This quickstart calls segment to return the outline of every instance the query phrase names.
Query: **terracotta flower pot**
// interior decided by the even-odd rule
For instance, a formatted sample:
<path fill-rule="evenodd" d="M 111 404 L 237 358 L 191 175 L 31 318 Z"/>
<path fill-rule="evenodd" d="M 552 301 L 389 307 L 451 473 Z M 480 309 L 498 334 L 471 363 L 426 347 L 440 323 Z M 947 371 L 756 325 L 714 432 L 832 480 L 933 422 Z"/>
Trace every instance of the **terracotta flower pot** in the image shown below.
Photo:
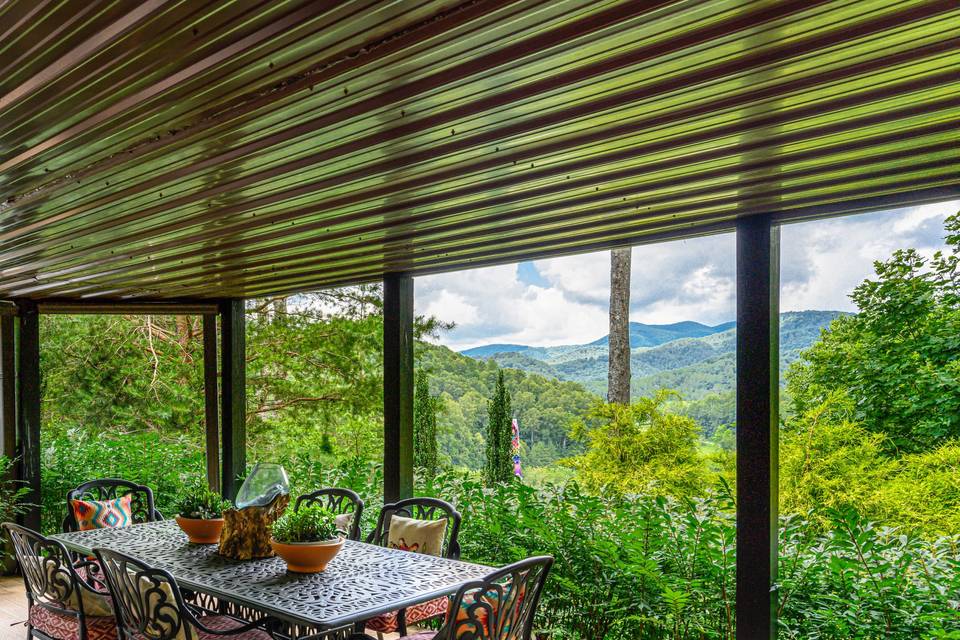
<path fill-rule="evenodd" d="M 286 561 L 288 570 L 299 573 L 315 573 L 324 571 L 328 563 L 337 555 L 345 542 L 342 536 L 337 539 L 323 542 L 289 543 L 283 543 L 271 538 L 270 543 L 275 552 Z"/>
<path fill-rule="evenodd" d="M 219 542 L 221 532 L 224 526 L 224 522 L 223 518 L 211 519 L 199 519 L 187 518 L 177 515 L 175 519 L 180 528 L 186 533 L 190 542 L 200 544 L 215 544 Z"/>

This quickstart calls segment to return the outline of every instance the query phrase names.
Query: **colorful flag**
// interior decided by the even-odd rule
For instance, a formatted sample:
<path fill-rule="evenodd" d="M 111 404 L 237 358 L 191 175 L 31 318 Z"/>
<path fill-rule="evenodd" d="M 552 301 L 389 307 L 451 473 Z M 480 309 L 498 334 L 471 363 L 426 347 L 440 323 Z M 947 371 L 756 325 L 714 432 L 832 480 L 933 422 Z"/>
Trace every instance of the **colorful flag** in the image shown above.
<path fill-rule="evenodd" d="M 512 448 L 514 467 L 514 472 L 517 477 L 522 479 L 523 475 L 521 466 L 520 449 L 520 438 L 518 421 L 515 417 L 512 421 Z"/>

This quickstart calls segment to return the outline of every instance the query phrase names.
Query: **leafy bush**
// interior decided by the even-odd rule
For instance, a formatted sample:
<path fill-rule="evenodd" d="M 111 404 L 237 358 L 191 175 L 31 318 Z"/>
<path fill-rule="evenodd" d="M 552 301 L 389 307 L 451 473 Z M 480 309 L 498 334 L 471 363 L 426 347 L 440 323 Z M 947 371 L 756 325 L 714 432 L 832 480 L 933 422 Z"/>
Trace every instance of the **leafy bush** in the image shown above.
<path fill-rule="evenodd" d="M 731 640 L 734 634 L 735 526 L 733 499 L 724 485 L 700 498 L 677 498 L 649 495 L 595 496 L 574 482 L 537 488 L 516 482 L 485 488 L 478 473 L 448 472 L 418 479 L 417 494 L 438 496 L 456 503 L 464 518 L 460 536 L 463 559 L 498 566 L 533 555 L 550 554 L 556 558 L 537 621 L 537 628 L 553 631 L 552 640 L 689 640 L 707 638 Z M 947 638 L 960 632 L 960 537 L 923 538 L 869 522 L 846 505 L 838 504 L 834 510 L 783 517 L 780 538 L 780 621 L 782 638 L 833 640 Z M 202 477 L 203 457 L 198 445 L 162 440 L 152 434 L 130 434 L 117 438 L 80 436 L 73 440 L 44 440 L 44 522 L 58 529 L 66 490 L 92 477 L 119 475 L 153 486 L 161 509 L 172 515 L 181 495 Z M 280 460 L 290 473 L 296 494 L 328 485 L 354 488 L 368 504 L 362 526 L 369 531 L 382 503 L 382 473 L 380 465 L 357 459 L 337 463 L 301 453 Z M 273 535 L 305 540 L 311 524 L 305 510 L 287 513 Z M 929 466 L 946 477 L 953 456 L 928 460 Z M 330 529 L 308 535 L 330 538 L 335 527 L 330 513 L 322 519 Z"/>
<path fill-rule="evenodd" d="M 231 503 L 223 498 L 219 493 L 212 491 L 204 484 L 198 483 L 180 497 L 177 508 L 177 513 L 184 518 L 199 519 L 214 519 L 221 518 L 224 511 L 232 507 Z"/>
<path fill-rule="evenodd" d="M 308 506 L 304 506 L 297 510 L 288 510 L 270 526 L 273 538 L 279 542 L 288 543 L 323 542 L 337 538 L 338 534 L 334 513 L 328 509 L 315 504 Z"/>
<path fill-rule="evenodd" d="M 883 434 L 891 453 L 923 452 L 960 436 L 960 314 L 960 213 L 946 218 L 946 248 L 927 258 L 915 249 L 897 250 L 889 260 L 875 262 L 876 278 L 865 280 L 850 294 L 860 313 L 837 318 L 820 338 L 789 371 L 788 379 L 794 412 L 801 413 L 821 403 L 830 393 L 841 390 L 852 399 L 853 419 L 871 431 Z"/>
<path fill-rule="evenodd" d="M 455 501 L 464 518 L 460 539 L 465 559 L 498 566 L 544 552 L 557 558 L 543 598 L 538 627 L 554 630 L 554 638 L 586 640 L 685 640 L 735 637 L 735 523 L 733 499 L 725 485 L 701 498 L 680 499 L 642 495 L 620 498 L 591 496 L 574 483 L 537 490 L 516 482 L 488 489 L 463 474 L 447 473 L 426 484 L 420 491 Z M 869 639 L 910 640 L 960 632 L 960 536 L 926 540 L 868 522 L 849 509 L 829 511 L 827 531 L 801 516 L 782 518 L 779 580 L 781 584 L 779 612 L 782 637 L 827 640 Z"/>
<path fill-rule="evenodd" d="M 157 509 L 168 518 L 177 512 L 177 503 L 185 488 L 196 484 L 205 475 L 205 460 L 202 444 L 186 437 L 172 438 L 151 432 L 119 434 L 97 434 L 77 429 L 58 436 L 41 431 L 41 484 L 42 530 L 48 534 L 61 531 L 62 520 L 66 514 L 66 493 L 90 479 L 116 477 L 147 485 L 153 490 Z"/>
<path fill-rule="evenodd" d="M 621 494 L 646 493 L 680 496 L 701 493 L 708 484 L 708 470 L 698 450 L 699 427 L 691 418 L 668 411 L 664 404 L 677 396 L 673 392 L 661 390 L 651 397 L 641 397 L 629 405 L 599 402 L 592 407 L 587 417 L 599 426 L 591 428 L 582 422 L 574 427 L 573 436 L 586 442 L 588 451 L 565 462 L 577 471 L 577 475 L 592 492 L 599 493 L 611 490 Z"/>

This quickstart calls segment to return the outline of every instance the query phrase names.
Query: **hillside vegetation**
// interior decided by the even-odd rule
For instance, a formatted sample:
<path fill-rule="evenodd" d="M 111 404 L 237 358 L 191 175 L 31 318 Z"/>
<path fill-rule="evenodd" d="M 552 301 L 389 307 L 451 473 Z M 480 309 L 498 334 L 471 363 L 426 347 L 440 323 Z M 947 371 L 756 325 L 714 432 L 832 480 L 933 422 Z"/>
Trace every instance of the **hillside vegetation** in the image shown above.
<path fill-rule="evenodd" d="M 662 388 L 679 392 L 684 410 L 700 422 L 708 436 L 718 425 L 731 424 L 735 421 L 733 397 L 736 363 L 736 323 L 727 323 L 713 327 L 694 322 L 682 322 L 671 325 L 647 325 L 631 322 L 631 345 L 640 345 L 658 341 L 655 346 L 633 346 L 631 359 L 632 375 L 631 393 L 636 397 L 649 396 Z M 520 345 L 489 345 L 466 350 L 462 353 L 475 358 L 494 361 L 500 366 L 529 372 L 549 378 L 580 383 L 588 391 L 601 396 L 606 393 L 607 375 L 606 336 L 589 344 L 534 348 Z M 783 312 L 780 317 L 780 366 L 782 374 L 800 357 L 800 353 L 814 344 L 833 320 L 843 314 L 836 311 Z M 504 349 L 520 346 L 513 352 Z"/>

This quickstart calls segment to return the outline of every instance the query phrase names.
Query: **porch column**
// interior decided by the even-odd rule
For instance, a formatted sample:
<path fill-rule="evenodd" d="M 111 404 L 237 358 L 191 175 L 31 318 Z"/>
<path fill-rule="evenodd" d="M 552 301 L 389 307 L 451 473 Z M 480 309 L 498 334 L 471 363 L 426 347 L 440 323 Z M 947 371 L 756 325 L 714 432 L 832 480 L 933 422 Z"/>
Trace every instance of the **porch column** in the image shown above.
<path fill-rule="evenodd" d="M 384 502 L 393 502 L 413 495 L 413 407 L 414 385 L 413 327 L 414 319 L 413 305 L 414 295 L 413 279 L 407 275 L 392 273 L 385 275 L 383 291 L 384 333 L 383 339 L 384 429 L 384 457 L 383 464 L 384 486 Z"/>
<path fill-rule="evenodd" d="M 737 479 L 736 590 L 737 640 L 757 640 L 776 637 L 778 524 L 779 280 L 779 229 L 767 216 L 753 216 L 737 222 L 737 292 L 736 457 Z"/>
<path fill-rule="evenodd" d="M 0 454 L 14 461 L 19 455 L 17 448 L 17 416 L 16 405 L 17 401 L 15 327 L 17 320 L 16 316 L 11 313 L 0 315 L 0 435 Z"/>
<path fill-rule="evenodd" d="M 246 443 L 245 416 L 246 404 L 245 371 L 246 358 L 245 347 L 245 318 L 244 301 L 240 299 L 231 299 L 223 302 L 220 307 L 221 327 L 221 421 L 222 443 L 222 474 L 221 487 L 222 495 L 229 500 L 235 499 L 239 486 L 239 482 L 245 474 L 246 462 Z"/>
<path fill-rule="evenodd" d="M 24 500 L 33 505 L 23 517 L 24 525 L 38 531 L 41 526 L 41 517 L 40 506 L 41 500 L 40 485 L 41 479 L 40 456 L 40 423 L 41 409 L 40 386 L 39 312 L 36 303 L 31 301 L 18 302 L 19 347 L 17 360 L 18 376 L 18 389 L 17 432 L 18 450 L 20 454 L 19 476 L 29 491 Z"/>
<path fill-rule="evenodd" d="M 205 418 L 205 436 L 206 470 L 208 487 L 213 491 L 219 492 L 221 487 L 220 472 L 220 441 L 218 395 L 217 327 L 217 316 L 213 314 L 204 314 L 202 318 Z"/>

